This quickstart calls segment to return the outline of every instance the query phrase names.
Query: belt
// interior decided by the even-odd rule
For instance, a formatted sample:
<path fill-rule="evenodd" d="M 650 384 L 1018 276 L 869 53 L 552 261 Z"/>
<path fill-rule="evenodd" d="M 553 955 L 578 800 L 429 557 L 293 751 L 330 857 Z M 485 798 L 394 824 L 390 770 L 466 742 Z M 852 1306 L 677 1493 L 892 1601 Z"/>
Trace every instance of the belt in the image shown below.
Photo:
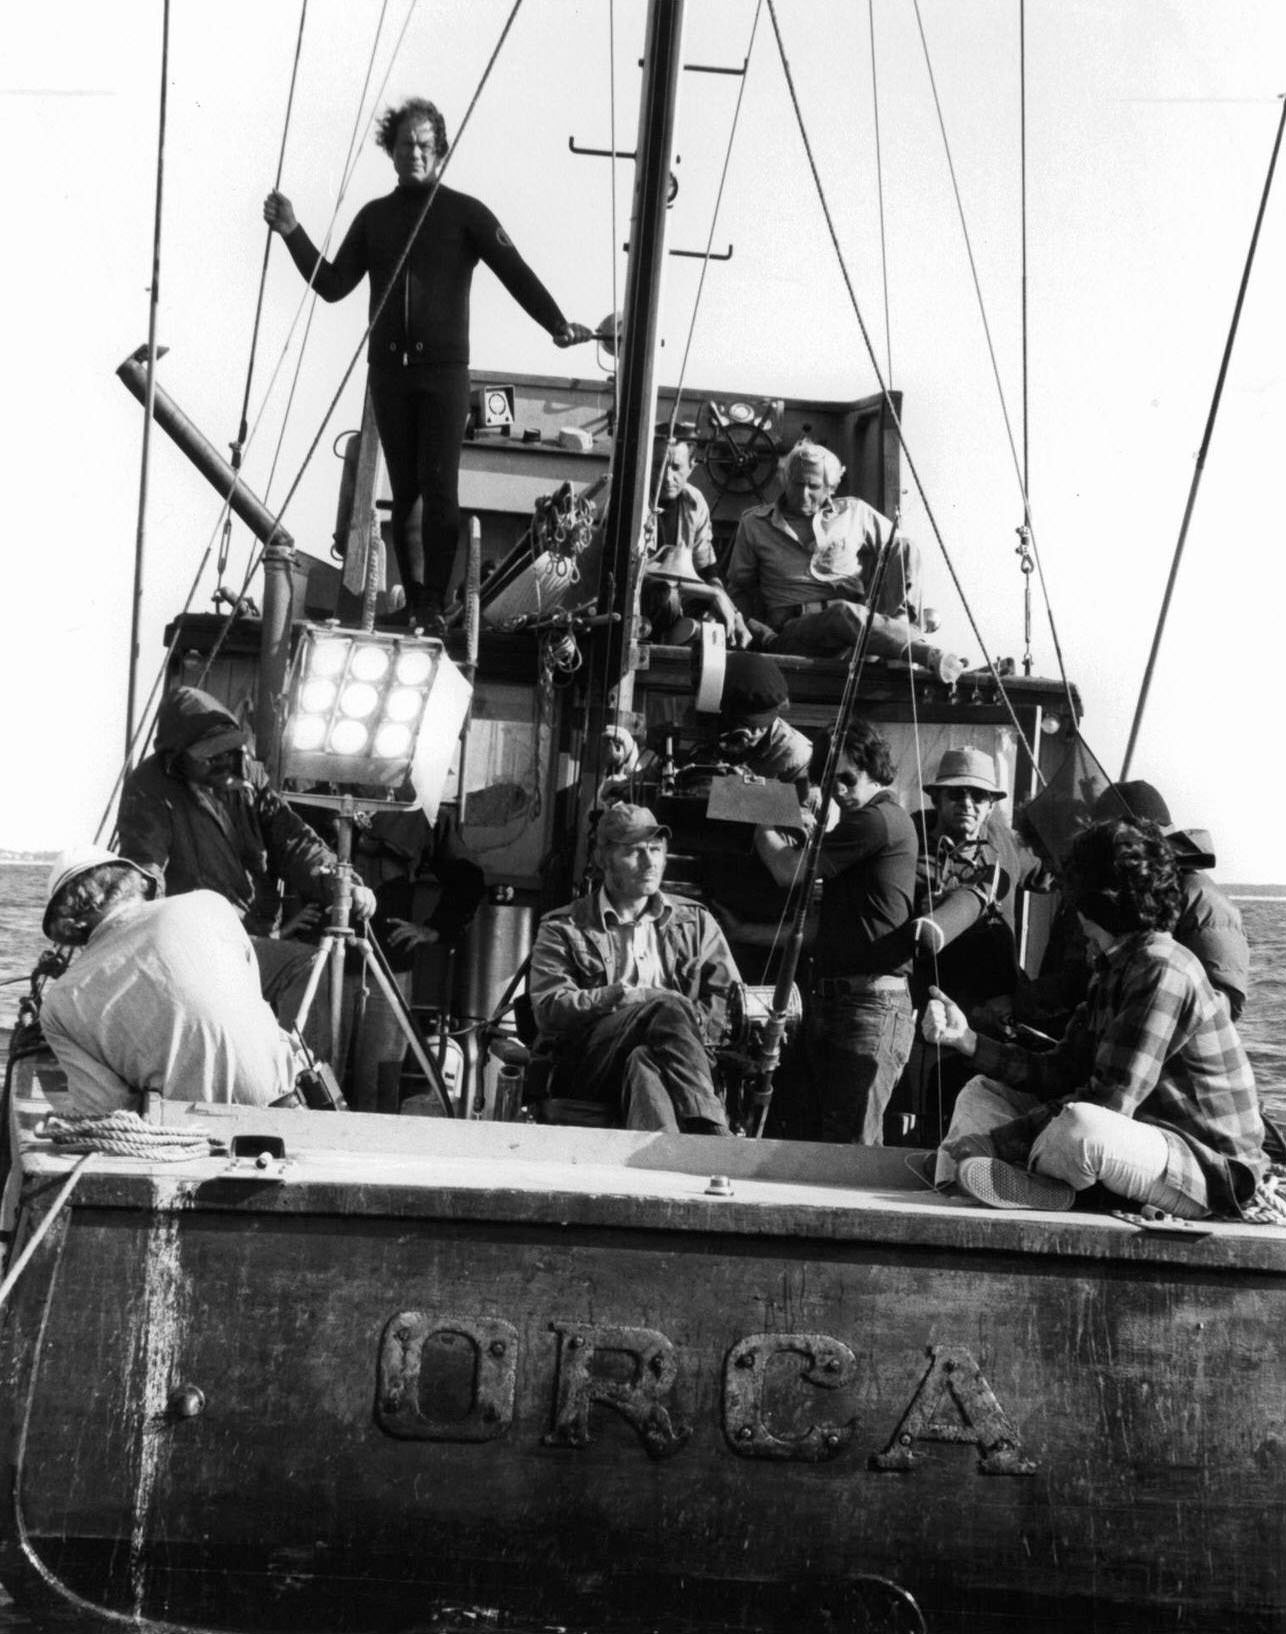
<path fill-rule="evenodd" d="M 826 609 L 834 598 L 829 598 L 770 609 L 770 617 L 775 629 L 795 618 L 817 613 Z"/>
<path fill-rule="evenodd" d="M 908 985 L 906 976 L 854 974 L 855 975 L 818 979 L 813 986 L 817 996 L 825 998 L 850 993 L 874 991 L 906 991 Z"/>

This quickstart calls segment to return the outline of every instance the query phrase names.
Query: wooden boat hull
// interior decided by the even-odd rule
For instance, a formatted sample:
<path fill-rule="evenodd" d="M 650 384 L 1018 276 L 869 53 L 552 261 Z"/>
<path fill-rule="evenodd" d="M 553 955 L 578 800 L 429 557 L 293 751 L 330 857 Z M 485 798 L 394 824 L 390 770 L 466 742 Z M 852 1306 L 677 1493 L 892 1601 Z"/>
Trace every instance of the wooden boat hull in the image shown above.
<path fill-rule="evenodd" d="M 111 1159 L 86 1173 L 21 1285 L 3 1336 L 10 1476 L 3 1570 L 77 1605 L 237 1627 L 404 1627 L 449 1600 L 594 1627 L 633 1618 L 756 1627 L 896 1583 L 915 1596 L 933 1629 L 1054 1627 L 1092 1615 L 1098 1628 L 1282 1628 L 1286 1592 L 1286 1232 L 1229 1227 L 1184 1240 L 1150 1236 L 1108 1217 L 991 1215 L 916 1192 L 901 1153 L 382 1119 L 346 1120 L 368 1150 L 339 1154 L 306 1144 L 338 1132 L 323 1116 L 254 1115 L 254 1127 L 286 1128 L 295 1156 L 278 1182 L 229 1177 L 226 1159 L 164 1171 Z M 36 1157 L 28 1181 L 28 1218 L 46 1206 L 66 1163 Z M 729 1175 L 732 1196 L 706 1195 L 714 1164 Z"/>

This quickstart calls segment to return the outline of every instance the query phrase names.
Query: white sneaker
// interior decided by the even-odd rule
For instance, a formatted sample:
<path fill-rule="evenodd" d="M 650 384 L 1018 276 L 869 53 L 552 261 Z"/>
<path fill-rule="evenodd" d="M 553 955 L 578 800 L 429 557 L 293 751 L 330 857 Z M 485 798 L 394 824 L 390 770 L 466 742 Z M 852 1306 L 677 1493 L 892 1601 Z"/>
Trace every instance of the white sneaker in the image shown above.
<path fill-rule="evenodd" d="M 957 1167 L 957 1183 L 970 1195 L 989 1208 L 1049 1211 L 1067 1211 L 1073 1207 L 1076 1195 L 1073 1187 L 1067 1182 L 1012 1165 L 994 1157 L 975 1156 L 964 1158 Z"/>

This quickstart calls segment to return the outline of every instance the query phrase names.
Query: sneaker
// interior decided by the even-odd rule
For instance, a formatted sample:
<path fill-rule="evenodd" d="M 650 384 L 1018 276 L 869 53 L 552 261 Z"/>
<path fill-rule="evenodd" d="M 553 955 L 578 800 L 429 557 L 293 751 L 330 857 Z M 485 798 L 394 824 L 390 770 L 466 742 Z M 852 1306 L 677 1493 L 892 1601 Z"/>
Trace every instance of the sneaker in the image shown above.
<path fill-rule="evenodd" d="M 1072 1208 L 1077 1194 L 1069 1183 L 1009 1164 L 996 1157 L 967 1157 L 958 1164 L 957 1182 L 968 1195 L 990 1208 L 1050 1211 L 1066 1211 Z"/>

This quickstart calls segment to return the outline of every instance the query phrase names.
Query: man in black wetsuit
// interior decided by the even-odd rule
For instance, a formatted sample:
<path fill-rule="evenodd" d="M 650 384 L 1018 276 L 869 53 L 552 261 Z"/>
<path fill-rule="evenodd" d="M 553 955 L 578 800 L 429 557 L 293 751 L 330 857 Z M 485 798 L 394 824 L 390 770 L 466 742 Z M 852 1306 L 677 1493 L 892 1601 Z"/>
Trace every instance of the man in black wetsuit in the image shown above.
<path fill-rule="evenodd" d="M 325 301 L 339 301 L 369 275 L 372 329 L 368 346 L 369 388 L 393 496 L 392 534 L 412 623 L 441 635 L 443 604 L 456 553 L 459 529 L 458 487 L 460 447 L 469 407 L 469 295 L 474 266 L 484 260 L 523 308 L 564 348 L 592 337 L 588 327 L 567 321 L 555 301 L 523 260 L 492 213 L 481 202 L 436 182 L 447 148 L 444 118 L 432 102 L 414 98 L 385 113 L 377 126 L 377 141 L 392 158 L 399 185 L 391 192 L 360 209 L 332 262 L 322 257 L 298 223 L 290 200 L 275 190 L 266 197 L 263 213 L 269 227 L 281 234 L 297 267 Z M 415 237 L 403 266 L 398 265 L 413 233 Z"/>

